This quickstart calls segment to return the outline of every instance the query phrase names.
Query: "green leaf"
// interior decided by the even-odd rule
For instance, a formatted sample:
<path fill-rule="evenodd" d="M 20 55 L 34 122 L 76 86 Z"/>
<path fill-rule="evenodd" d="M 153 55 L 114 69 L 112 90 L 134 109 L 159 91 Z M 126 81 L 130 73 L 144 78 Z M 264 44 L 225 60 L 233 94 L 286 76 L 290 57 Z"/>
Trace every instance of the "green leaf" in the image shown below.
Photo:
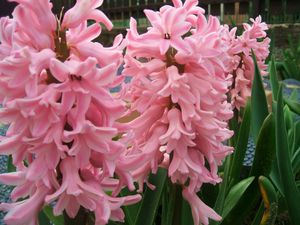
<path fill-rule="evenodd" d="M 292 158 L 292 165 L 293 171 L 295 175 L 299 172 L 300 172 L 300 145 L 297 151 L 296 150 Z"/>
<path fill-rule="evenodd" d="M 286 126 L 287 133 L 288 132 L 291 130 L 292 130 L 294 124 L 293 117 L 294 113 L 292 113 L 288 106 L 285 105 L 283 109 L 284 113 L 284 118 Z"/>
<path fill-rule="evenodd" d="M 294 101 L 290 99 L 284 99 L 284 101 L 289 107 L 292 111 L 299 115 L 300 115 L 300 104 L 296 101 Z"/>
<path fill-rule="evenodd" d="M 259 192 L 258 183 L 253 181 L 241 197 L 237 204 L 236 205 L 222 221 L 220 225 L 223 225 L 244 224 L 246 218 L 249 218 L 249 214 L 258 208 L 257 207 L 257 206 L 260 201 L 260 196 Z"/>
<path fill-rule="evenodd" d="M 225 166 L 224 172 L 224 176 L 223 181 L 219 186 L 219 191 L 216 202 L 215 201 L 214 209 L 218 214 L 222 214 L 222 213 L 224 209 L 224 204 L 227 193 L 227 190 L 229 181 L 229 177 L 230 173 L 229 174 L 231 162 L 231 157 L 227 157 L 225 160 L 224 166 Z M 217 221 L 213 221 L 212 220 L 211 225 L 215 225 L 220 223 Z"/>
<path fill-rule="evenodd" d="M 252 222 L 251 225 L 260 225 L 260 223 L 264 213 L 264 204 L 265 203 L 261 202 L 260 206 L 256 213 L 255 217 Z"/>
<path fill-rule="evenodd" d="M 253 176 L 265 175 L 269 174 L 273 165 L 274 159 L 276 142 L 275 139 L 275 122 L 273 114 L 270 114 L 265 120 L 261 128 L 256 147 L 255 157 L 251 171 L 250 176 L 255 175 Z M 236 221 L 236 224 L 241 224 L 245 218 L 249 213 L 257 204 L 260 196 L 258 189 L 258 182 L 253 182 L 248 188 L 243 195 L 235 208 L 229 213 L 227 218 L 224 218 L 223 225 L 232 224 Z M 225 208 L 227 204 L 225 202 L 224 206 Z"/>
<path fill-rule="evenodd" d="M 141 203 L 142 202 L 138 202 L 138 203 L 131 205 L 122 207 L 125 214 L 125 218 L 126 224 L 131 225 L 133 225 L 136 219 L 137 213 L 140 207 Z M 121 191 L 120 195 L 123 196 L 127 196 L 131 194 L 131 192 L 127 189 L 129 188 L 125 188 Z"/>
<path fill-rule="evenodd" d="M 294 88 L 294 89 L 289 97 L 289 100 L 296 101 L 298 100 L 298 92 L 297 88 Z"/>
<path fill-rule="evenodd" d="M 150 183 L 156 186 L 155 190 L 151 190 L 151 189 L 147 187 L 144 194 L 140 209 L 137 214 L 136 220 L 134 224 L 137 225 L 153 225 L 157 211 L 160 201 L 162 193 L 165 183 L 167 176 L 167 170 L 163 169 L 160 168 L 157 173 L 156 175 L 150 175 L 149 180 Z"/>
<path fill-rule="evenodd" d="M 64 225 L 64 217 L 62 215 L 58 216 L 55 216 L 53 213 L 53 208 L 50 206 L 46 206 L 43 208 L 43 212 L 49 219 L 54 225 Z"/>
<path fill-rule="evenodd" d="M 269 71 L 271 87 L 272 91 L 272 97 L 273 101 L 277 101 L 278 91 L 279 85 L 277 72 L 275 62 L 274 57 L 272 57 L 270 65 L 270 71 Z"/>
<path fill-rule="evenodd" d="M 165 216 L 165 218 L 163 218 L 164 222 L 163 224 L 166 225 L 171 225 L 180 224 L 182 212 L 182 199 L 183 201 L 182 194 L 182 190 L 181 186 L 177 184 L 173 184 L 172 182 L 168 182 L 169 189 L 170 190 L 164 194 L 167 194 L 168 200 L 168 201 L 166 205 L 164 205 L 162 206 L 166 208 L 166 213 L 162 216 Z"/>
<path fill-rule="evenodd" d="M 51 225 L 50 220 L 49 219 L 43 211 L 41 211 L 38 216 L 39 224 L 42 225 Z"/>
<path fill-rule="evenodd" d="M 266 176 L 270 173 L 273 166 L 273 162 L 276 154 L 276 150 L 275 129 L 275 119 L 272 113 L 265 119 L 259 134 L 258 139 L 256 146 L 255 154 L 253 164 L 250 172 L 250 176 L 258 176 L 262 175 Z"/>
<path fill-rule="evenodd" d="M 236 184 L 239 179 L 241 170 L 243 165 L 243 162 L 247 148 L 248 140 L 250 131 L 251 117 L 251 112 L 250 101 L 247 101 L 246 107 L 244 113 L 243 118 L 238 135 L 237 143 L 235 147 L 235 150 L 232 157 L 233 157 L 232 164 L 231 162 L 230 177 L 231 181 L 230 182 L 230 186 Z"/>
<path fill-rule="evenodd" d="M 189 203 L 185 200 L 183 199 L 182 203 L 181 214 L 181 223 L 179 223 L 183 225 L 185 224 L 187 225 L 192 224 L 190 225 L 194 224 L 193 218 L 192 216 L 191 209 Z"/>
<path fill-rule="evenodd" d="M 258 181 L 262 197 L 266 208 L 269 208 L 271 204 L 275 202 L 276 203 L 278 202 L 277 193 L 273 185 L 270 180 L 266 177 L 264 176 L 260 176 Z"/>
<path fill-rule="evenodd" d="M 254 177 L 250 177 L 248 178 L 243 180 L 238 183 L 231 188 L 225 200 L 224 209 L 222 213 L 222 217 L 225 218 L 228 214 L 236 205 L 242 196 L 253 181 L 256 178 Z"/>
<path fill-rule="evenodd" d="M 300 145 L 300 121 L 297 121 L 295 124 L 293 129 L 294 133 L 294 140 L 292 142 L 292 151 L 290 152 L 294 152 L 292 153 L 296 152 L 297 149 Z"/>
<path fill-rule="evenodd" d="M 13 163 L 12 156 L 13 155 L 9 155 L 7 163 L 7 171 L 8 173 L 13 172 L 17 171 L 16 170 L 16 168 Z"/>
<path fill-rule="evenodd" d="M 270 180 L 267 177 L 261 176 L 259 178 L 259 186 L 262 198 L 263 198 L 264 205 L 265 207 L 265 211 L 263 217 L 261 221 L 261 225 L 274 225 L 275 223 L 278 211 L 278 202 L 277 193 L 273 185 Z"/>
<path fill-rule="evenodd" d="M 260 71 L 257 64 L 256 57 L 253 51 L 252 50 L 253 59 L 255 67 L 255 71 L 253 83 L 252 87 L 251 102 L 251 122 L 252 128 L 251 126 L 252 135 L 254 139 L 255 143 L 256 143 L 258 136 L 260 130 L 263 123 L 263 122 L 269 113 L 268 112 L 268 107 L 264 88 Z"/>
<path fill-rule="evenodd" d="M 276 144 L 277 160 L 280 177 L 284 195 L 287 203 L 288 210 L 292 224 L 297 225 L 300 220 L 300 215 L 299 211 L 300 205 L 300 194 L 295 182 L 295 178 L 293 173 L 293 169 L 291 164 L 291 160 L 288 142 L 284 118 L 283 107 L 282 84 L 279 88 L 278 98 L 278 102 L 276 114 Z"/>
<path fill-rule="evenodd" d="M 300 76 L 299 67 L 297 63 L 293 57 L 287 54 L 286 53 L 285 61 L 284 59 L 284 64 L 283 64 L 288 76 L 287 78 L 291 78 L 299 80 L 300 78 Z"/>

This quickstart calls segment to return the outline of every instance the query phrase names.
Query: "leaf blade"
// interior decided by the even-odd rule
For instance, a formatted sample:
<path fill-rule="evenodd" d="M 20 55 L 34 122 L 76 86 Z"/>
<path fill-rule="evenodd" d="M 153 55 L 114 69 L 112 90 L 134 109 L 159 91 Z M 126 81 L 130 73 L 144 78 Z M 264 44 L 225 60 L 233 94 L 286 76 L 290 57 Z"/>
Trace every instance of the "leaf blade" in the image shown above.
<path fill-rule="evenodd" d="M 232 187 L 229 192 L 225 200 L 225 206 L 222 215 L 222 216 L 224 219 L 235 206 L 238 202 L 247 189 L 253 181 L 254 181 L 255 177 L 249 177 L 241 181 Z"/>
<path fill-rule="evenodd" d="M 64 218 L 61 214 L 61 216 L 56 216 L 53 214 L 53 210 L 51 206 L 46 206 L 43 208 L 43 212 L 49 219 L 54 225 L 64 225 Z"/>
<path fill-rule="evenodd" d="M 270 69 L 269 73 L 270 77 L 270 81 L 272 93 L 272 97 L 273 101 L 277 101 L 278 92 L 279 84 L 277 72 L 276 68 L 275 61 L 274 57 L 272 57 L 270 65 Z"/>
<path fill-rule="evenodd" d="M 252 88 L 251 99 L 252 118 L 251 127 L 252 135 L 254 139 L 255 143 L 256 143 L 258 136 L 260 130 L 263 123 L 263 122 L 269 113 L 268 112 L 268 107 L 265 93 L 263 85 L 262 79 L 259 68 L 257 64 L 256 56 L 255 55 L 253 51 L 252 50 L 253 62 L 254 60 L 255 71 Z"/>
<path fill-rule="evenodd" d="M 238 138 L 234 153 L 233 152 L 233 157 L 230 171 L 230 175 L 231 179 L 230 186 L 235 185 L 238 179 L 239 181 L 240 172 L 242 168 L 243 164 L 243 160 L 245 156 L 250 132 L 251 120 L 251 108 L 250 101 L 247 101 L 243 117 L 243 121 L 242 121 L 238 135 Z"/>
<path fill-rule="evenodd" d="M 258 137 L 254 159 L 252 167 L 251 166 L 250 176 L 258 176 L 262 175 L 264 176 L 268 176 L 271 171 L 275 157 L 276 153 L 275 127 L 275 119 L 272 113 L 268 115 L 263 124 Z"/>
<path fill-rule="evenodd" d="M 160 199 L 165 183 L 167 175 L 167 171 L 164 169 L 159 169 L 156 175 L 150 175 L 149 180 L 150 183 L 155 185 L 156 189 L 152 191 L 150 188 L 147 188 L 143 197 L 143 198 L 140 209 L 137 215 L 136 220 L 134 224 L 137 225 L 143 224 L 144 225 L 153 225 L 155 218 L 156 213 L 159 205 Z"/>
<path fill-rule="evenodd" d="M 278 103 L 276 113 L 276 144 L 277 160 L 279 171 L 280 178 L 282 186 L 282 190 L 286 200 L 289 214 L 291 219 L 292 224 L 296 225 L 300 220 L 299 207 L 300 209 L 300 193 L 296 185 L 292 167 L 291 163 L 291 159 L 289 150 L 287 134 L 285 126 L 283 107 L 282 85 L 280 85 L 278 95 Z"/>

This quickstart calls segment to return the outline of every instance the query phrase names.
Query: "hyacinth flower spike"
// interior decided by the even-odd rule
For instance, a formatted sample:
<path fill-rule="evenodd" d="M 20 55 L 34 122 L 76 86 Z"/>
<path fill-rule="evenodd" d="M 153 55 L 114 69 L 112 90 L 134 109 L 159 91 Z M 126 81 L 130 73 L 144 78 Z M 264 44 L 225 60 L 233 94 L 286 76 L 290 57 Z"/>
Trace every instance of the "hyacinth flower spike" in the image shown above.
<path fill-rule="evenodd" d="M 125 104 L 110 94 L 109 88 L 119 82 L 115 77 L 122 60 L 122 37 L 118 35 L 113 46 L 105 49 L 101 44 L 92 42 L 101 32 L 101 26 L 97 23 L 87 26 L 87 19 L 103 23 L 108 29 L 112 29 L 112 23 L 98 8 L 104 2 L 100 0 L 85 1 L 80 0 L 58 20 L 52 12 L 52 3 L 48 0 L 16 0 L 17 4 L 12 18 L 1 18 L 0 23 L 0 99 L 3 106 L 0 112 L 0 121 L 10 125 L 7 134 L 0 143 L 0 154 L 11 155 L 17 171 L 14 173 L 0 174 L 0 181 L 8 185 L 16 185 L 11 194 L 13 203 L 0 203 L 0 209 L 8 212 L 3 221 L 9 225 L 32 225 L 38 223 L 37 216 L 45 204 L 54 204 L 54 215 L 60 215 L 64 212 L 70 218 L 74 218 L 80 212 L 88 212 L 95 217 L 95 224 L 104 225 L 110 220 L 124 221 L 124 214 L 120 206 L 134 203 L 140 200 L 140 195 L 116 197 L 124 186 L 128 185 L 130 190 L 134 190 L 133 179 L 129 167 L 120 163 L 125 160 L 126 144 L 121 140 L 113 140 L 120 132 L 116 120 L 125 113 Z"/>

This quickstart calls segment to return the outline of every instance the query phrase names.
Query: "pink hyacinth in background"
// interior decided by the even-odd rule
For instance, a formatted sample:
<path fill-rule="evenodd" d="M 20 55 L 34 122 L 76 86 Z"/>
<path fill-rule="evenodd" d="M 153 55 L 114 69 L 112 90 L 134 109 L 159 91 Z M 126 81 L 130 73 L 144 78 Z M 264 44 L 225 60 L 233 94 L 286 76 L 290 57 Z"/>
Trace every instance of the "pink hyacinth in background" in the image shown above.
<path fill-rule="evenodd" d="M 0 121 L 10 125 L 6 135 L 0 142 L 0 154 L 12 155 L 13 163 L 16 167 L 16 172 L 0 175 L 0 182 L 16 186 L 11 193 L 12 203 L 1 203 L 0 209 L 8 212 L 3 220 L 8 225 L 29 225 L 37 224 L 37 215 L 45 204 L 54 204 L 54 215 L 61 215 L 64 210 L 70 218 L 74 218 L 80 210 L 94 212 L 96 225 L 106 224 L 109 219 L 123 221 L 124 214 L 120 206 L 131 204 L 141 200 L 139 195 L 116 197 L 120 189 L 126 185 L 133 191 L 133 180 L 127 167 L 123 168 L 121 163 L 125 158 L 126 145 L 121 141 L 112 140 L 120 133 L 115 120 L 123 115 L 125 108 L 122 102 L 112 97 L 108 89 L 118 81 L 115 76 L 118 68 L 122 62 L 122 37 L 118 35 L 112 48 L 104 48 L 101 44 L 92 42 L 101 32 L 100 21 L 110 30 L 113 25 L 102 12 L 96 9 L 102 4 L 101 0 L 84 1 L 78 0 L 73 8 L 67 11 L 62 19 L 57 17 L 51 12 L 52 4 L 47 0 L 14 0 L 19 3 L 13 13 L 13 18 L 0 18 L 0 99 L 3 106 L 0 113 Z M 86 20 L 93 20 L 97 23 L 88 26 Z"/>
<path fill-rule="evenodd" d="M 244 30 L 242 35 L 236 37 L 236 27 L 229 31 L 229 29 L 225 32 L 224 39 L 226 39 L 227 45 L 229 46 L 228 53 L 231 57 L 231 61 L 229 65 L 230 74 L 232 75 L 233 81 L 232 87 L 230 93 L 232 101 L 232 105 L 239 110 L 240 108 L 245 106 L 247 100 L 251 95 L 252 83 L 254 76 L 254 63 L 252 57 L 252 50 L 255 54 L 256 58 L 259 69 L 262 76 L 267 75 L 266 69 L 268 68 L 265 62 L 269 54 L 270 38 L 267 37 L 266 30 L 268 30 L 267 24 L 261 21 L 261 17 L 259 16 L 255 19 L 250 19 L 252 25 L 245 23 L 243 25 Z"/>
<path fill-rule="evenodd" d="M 135 140 L 129 154 L 136 157 L 137 168 L 133 176 L 139 180 L 140 188 L 150 172 L 155 173 L 159 166 L 167 167 L 169 176 L 173 183 L 180 184 L 183 189 L 183 197 L 190 203 L 195 225 L 203 224 L 208 225 L 209 219 L 220 220 L 220 216 L 204 203 L 196 194 L 204 183 L 216 184 L 222 180 L 218 175 L 218 166 L 222 164 L 222 160 L 234 150 L 224 144 L 234 133 L 228 129 L 228 121 L 232 116 L 232 106 L 227 100 L 226 94 L 231 84 L 228 66 L 231 56 L 227 53 L 228 47 L 221 37 L 226 27 L 221 26 L 217 18 L 212 16 L 206 19 L 202 8 L 198 7 L 198 1 L 188 0 L 184 2 L 173 0 L 175 7 L 169 6 L 163 6 L 159 11 L 145 10 L 146 15 L 151 24 L 146 33 L 141 34 L 137 33 L 137 22 L 132 18 L 127 36 L 127 51 L 125 57 L 125 68 L 122 75 L 132 76 L 132 81 L 123 89 L 123 95 L 130 103 L 130 112 L 136 111 L 141 115 L 129 123 L 134 131 Z"/>

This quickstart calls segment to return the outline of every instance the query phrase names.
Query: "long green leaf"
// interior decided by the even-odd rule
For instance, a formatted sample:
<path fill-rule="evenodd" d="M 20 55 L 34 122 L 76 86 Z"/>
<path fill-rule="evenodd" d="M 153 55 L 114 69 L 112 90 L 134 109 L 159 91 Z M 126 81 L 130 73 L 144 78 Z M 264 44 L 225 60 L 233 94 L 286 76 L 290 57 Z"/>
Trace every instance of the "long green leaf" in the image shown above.
<path fill-rule="evenodd" d="M 141 203 L 142 202 L 138 202 L 138 203 L 131 205 L 122 207 L 125 214 L 125 220 L 127 225 L 133 225 L 136 219 L 137 213 L 139 210 Z M 120 195 L 123 196 L 127 196 L 131 194 L 131 192 L 127 189 L 129 188 L 125 188 L 121 191 Z"/>
<path fill-rule="evenodd" d="M 275 148 L 275 141 L 274 118 L 271 113 L 265 120 L 263 124 L 257 141 L 255 157 L 253 167 L 250 175 L 256 176 L 256 179 L 260 175 L 266 175 L 270 172 L 271 168 L 272 168 Z M 245 192 L 237 204 L 228 215 L 221 224 L 224 225 L 230 225 L 234 223 L 238 224 L 242 224 L 245 219 L 248 215 L 251 210 L 255 207 L 259 201 L 260 195 L 257 182 L 252 182 L 249 187 Z M 268 162 L 264 165 L 262 165 L 261 162 Z M 224 207 L 227 206 L 225 202 Z"/>
<path fill-rule="evenodd" d="M 237 143 L 235 147 L 235 151 L 233 155 L 233 158 L 230 171 L 230 177 L 231 179 L 230 186 L 236 184 L 239 179 L 241 170 L 243 165 L 243 162 L 247 148 L 248 140 L 250 131 L 251 117 L 251 112 L 250 101 L 247 101 L 246 107 L 244 113 L 243 118 L 238 135 L 238 138 Z"/>
<path fill-rule="evenodd" d="M 227 193 L 228 192 L 227 189 L 229 181 L 229 177 L 230 173 L 229 174 L 231 162 L 231 157 L 227 157 L 224 164 L 225 165 L 223 182 L 219 185 L 219 191 L 214 207 L 214 209 L 217 213 L 222 214 L 224 209 L 224 204 Z M 213 221 L 212 220 L 211 225 L 215 225 L 220 223 L 217 221 Z"/>
<path fill-rule="evenodd" d="M 170 188 L 168 205 L 166 217 L 166 221 L 165 225 L 180 225 L 182 209 L 182 199 L 183 201 L 182 194 L 182 189 L 180 185 L 174 184 L 170 182 L 169 185 L 171 186 Z"/>
<path fill-rule="evenodd" d="M 46 206 L 43 208 L 43 212 L 49 219 L 54 225 L 64 225 L 64 218 L 61 214 L 61 216 L 55 216 L 53 213 L 53 208 L 50 206 Z"/>
<path fill-rule="evenodd" d="M 192 215 L 190 206 L 186 200 L 185 202 L 184 198 L 182 202 L 181 215 L 181 224 L 187 224 L 185 225 L 192 224 L 190 225 L 194 224 L 193 218 Z"/>
<path fill-rule="evenodd" d="M 276 114 L 276 147 L 278 167 L 284 195 L 287 203 L 288 210 L 292 224 L 296 225 L 299 224 L 300 218 L 299 207 L 300 209 L 300 194 L 295 183 L 295 179 L 292 168 L 288 142 L 284 118 L 283 107 L 282 84 L 279 88 L 278 98 L 278 102 Z"/>
<path fill-rule="evenodd" d="M 264 213 L 264 204 L 262 201 L 261 203 L 252 222 L 251 225 L 260 225 L 260 223 Z"/>
<path fill-rule="evenodd" d="M 157 214 L 157 210 L 159 206 L 160 200 L 165 183 L 167 176 L 167 171 L 164 169 L 159 169 L 156 175 L 150 175 L 149 182 L 152 184 L 156 186 L 155 190 L 151 190 L 151 189 L 147 187 L 144 194 L 140 209 L 138 213 L 137 214 L 136 220 L 134 224 L 137 225 L 153 225 L 153 224 L 155 220 L 155 215 Z"/>
<path fill-rule="evenodd" d="M 255 154 L 253 164 L 250 172 L 250 176 L 259 176 L 261 175 L 268 176 L 271 171 L 276 153 L 275 127 L 275 119 L 272 113 L 265 119 L 259 134 L 258 139 L 256 146 Z"/>
<path fill-rule="evenodd" d="M 273 56 L 270 63 L 270 69 L 269 73 L 270 77 L 272 93 L 272 97 L 273 101 L 277 101 L 278 91 L 279 85 L 277 72 L 274 58 Z"/>
<path fill-rule="evenodd" d="M 253 181 L 254 181 L 255 177 L 250 177 L 241 181 L 231 188 L 225 200 L 224 209 L 222 213 L 222 217 L 225 218 L 228 214 L 236 205 L 242 196 Z"/>
<path fill-rule="evenodd" d="M 252 135 L 254 139 L 255 143 L 256 143 L 258 136 L 259 132 L 264 121 L 268 114 L 268 107 L 265 92 L 263 85 L 262 79 L 259 68 L 257 64 L 256 57 L 253 51 L 252 50 L 253 59 L 255 67 L 255 71 L 253 83 L 252 87 L 251 102 L 251 112 L 252 110 L 251 122 L 252 128 L 251 126 Z"/>

